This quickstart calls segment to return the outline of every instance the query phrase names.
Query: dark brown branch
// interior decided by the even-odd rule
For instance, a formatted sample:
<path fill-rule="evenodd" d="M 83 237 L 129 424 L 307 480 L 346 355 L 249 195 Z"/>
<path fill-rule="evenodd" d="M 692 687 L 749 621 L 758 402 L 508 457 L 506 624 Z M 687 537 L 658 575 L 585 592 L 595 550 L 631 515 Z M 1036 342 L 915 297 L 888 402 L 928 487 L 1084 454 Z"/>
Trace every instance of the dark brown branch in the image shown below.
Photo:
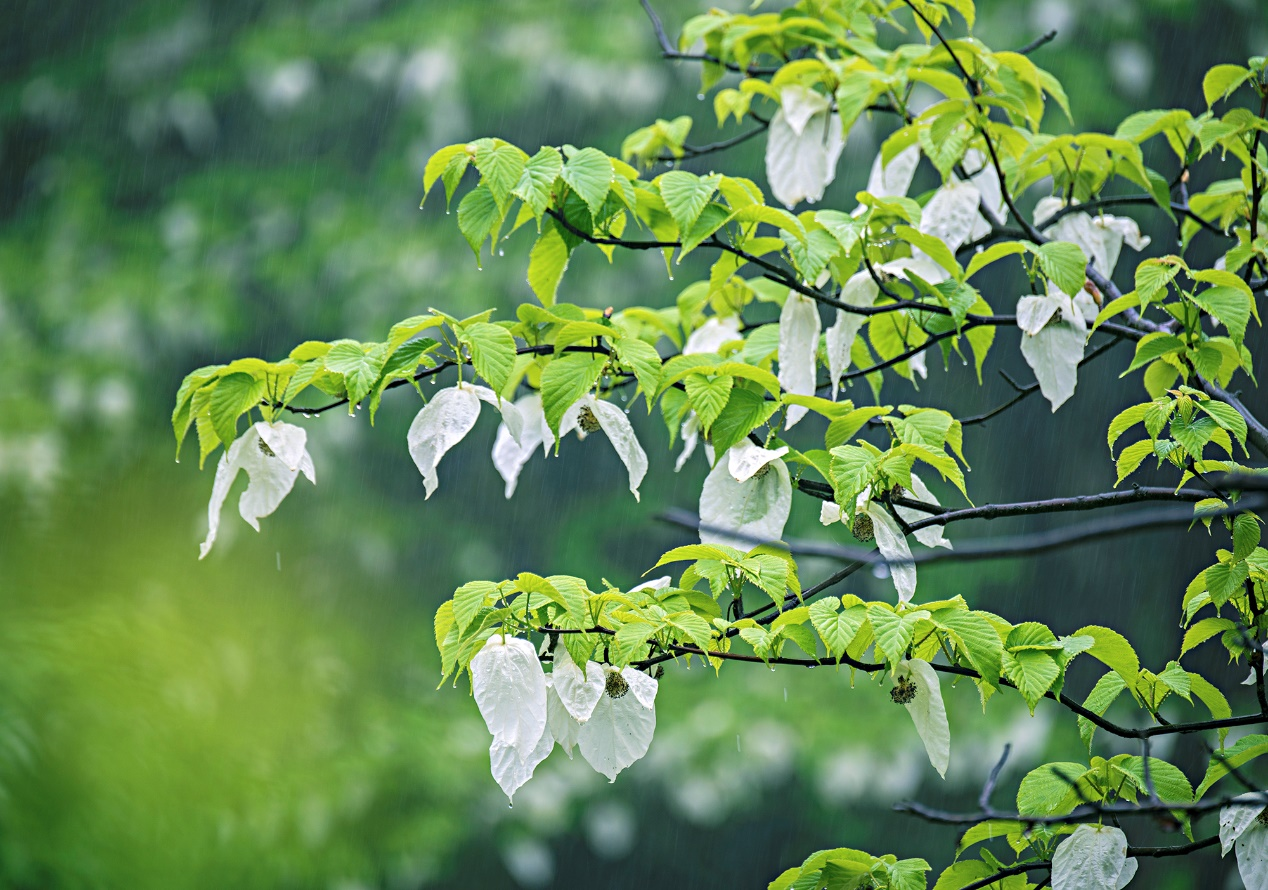
<path fill-rule="evenodd" d="M 769 125 L 769 121 L 761 121 L 760 126 L 731 138 L 698 146 L 682 145 L 682 155 L 661 154 L 657 160 L 671 162 L 699 157 L 723 151 L 743 143 L 765 132 Z"/>
<path fill-rule="evenodd" d="M 1044 34 L 1017 50 L 1018 54 L 1028 55 L 1053 40 L 1057 36 L 1058 31 L 1054 29 Z"/>
<path fill-rule="evenodd" d="M 651 23 L 660 48 L 662 58 L 670 60 L 678 60 L 699 61 L 722 65 L 729 71 L 745 74 L 749 76 L 764 76 L 776 73 L 779 67 L 763 67 L 751 65 L 744 69 L 732 63 L 723 61 L 709 54 L 694 54 L 680 52 L 674 48 L 667 35 L 662 21 L 648 0 L 639 0 Z"/>
<path fill-rule="evenodd" d="M 1106 197 L 1078 204 L 1070 204 L 1056 211 L 1042 221 L 1035 224 L 1036 229 L 1045 230 L 1069 214 L 1080 212 L 1088 212 L 1107 207 L 1131 205 L 1157 205 L 1154 196 L 1146 194 L 1128 195 Z M 1204 230 L 1223 237 L 1233 237 L 1219 227 L 1193 212 L 1187 205 L 1172 201 L 1169 206 L 1172 211 L 1184 215 L 1200 225 Z"/>
<path fill-rule="evenodd" d="M 1014 397 L 989 411 L 960 420 L 962 426 L 984 423 L 1017 404 L 1040 389 L 1040 384 L 1036 381 L 1025 386 L 1013 385 L 1017 393 Z M 1080 360 L 1078 367 L 1082 367 L 1110 349 L 1124 338 L 1115 337 L 1099 346 Z M 1005 375 L 1005 379 L 1012 380 Z"/>

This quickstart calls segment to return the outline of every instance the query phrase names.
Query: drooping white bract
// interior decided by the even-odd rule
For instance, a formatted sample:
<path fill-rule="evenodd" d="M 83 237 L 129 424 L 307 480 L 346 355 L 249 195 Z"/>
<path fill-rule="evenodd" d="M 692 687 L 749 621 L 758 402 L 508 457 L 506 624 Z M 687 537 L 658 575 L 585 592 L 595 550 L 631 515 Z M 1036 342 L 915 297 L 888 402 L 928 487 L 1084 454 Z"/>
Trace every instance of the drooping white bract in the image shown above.
<path fill-rule="evenodd" d="M 595 770 L 614 782 L 617 775 L 645 755 L 650 745 L 655 729 L 655 700 L 658 682 L 646 674 L 628 666 L 618 673 L 627 690 L 613 693 L 620 684 L 608 681 L 606 688 L 588 721 L 581 726 L 578 735 L 578 744 L 583 757 Z"/>
<path fill-rule="evenodd" d="M 906 678 L 915 684 L 915 694 L 905 705 L 925 748 L 931 764 L 943 779 L 949 762 L 950 744 L 949 726 L 937 674 L 929 662 L 917 659 L 900 661 L 895 673 L 895 678 Z"/>
<path fill-rule="evenodd" d="M 944 536 L 944 526 L 931 524 L 914 532 L 916 539 L 922 544 L 928 547 L 942 547 L 946 549 L 953 549 L 951 542 Z M 928 504 L 939 505 L 939 501 L 916 474 L 911 473 L 912 493 L 916 499 Z M 895 506 L 898 515 L 908 524 L 928 518 L 931 514 L 912 508 Z"/>
<path fill-rule="evenodd" d="M 917 583 L 917 573 L 910 549 L 905 536 L 897 523 L 881 503 L 869 501 L 866 508 L 867 515 L 872 519 L 876 545 L 888 567 L 900 601 L 904 603 L 910 601 L 914 595 Z"/>
<path fill-rule="evenodd" d="M 586 432 L 580 425 L 581 410 L 588 410 L 610 442 L 627 470 L 629 488 L 637 500 L 640 496 L 638 489 L 648 469 L 648 459 L 637 439 L 625 411 L 610 402 L 598 399 L 587 393 L 566 410 L 560 422 L 559 435 L 561 439 L 569 432 L 575 430 L 580 438 L 584 439 Z"/>
<path fill-rule="evenodd" d="M 1220 834 L 1222 857 L 1235 848 L 1240 877 L 1247 890 L 1268 890 L 1268 829 L 1260 820 L 1265 809 L 1265 805 L 1259 795 L 1241 795 L 1247 800 L 1240 803 L 1238 798 L 1220 811 Z"/>
<path fill-rule="evenodd" d="M 540 393 L 534 392 L 517 399 L 513 406 L 521 420 L 522 428 L 518 442 L 512 434 L 505 418 L 499 426 L 492 452 L 494 466 L 505 481 L 505 496 L 508 500 L 514 493 L 520 473 L 536 448 L 548 445 L 552 438 L 544 416 Z"/>
<path fill-rule="evenodd" d="M 592 661 L 586 663 L 584 671 L 576 664 L 565 646 L 557 645 L 555 651 L 552 674 L 554 690 L 569 715 L 580 724 L 589 719 L 604 692 L 605 676 L 602 666 Z"/>
<path fill-rule="evenodd" d="M 1034 372 L 1042 393 L 1049 402 L 1054 412 L 1073 394 L 1077 383 L 1077 367 L 1083 356 L 1087 333 L 1087 323 L 1083 309 L 1049 281 L 1047 296 L 1023 296 L 1017 304 L 1017 323 L 1022 330 L 1021 349 L 1023 356 Z"/>
<path fill-rule="evenodd" d="M 750 440 L 745 439 L 733 446 L 728 452 L 728 469 L 735 480 L 742 483 L 750 479 L 765 467 L 778 460 L 790 450 L 786 445 L 776 449 L 767 449 L 755 444 Z"/>
<path fill-rule="evenodd" d="M 935 192 L 922 211 L 919 231 L 940 238 L 953 253 L 963 244 L 969 241 L 982 218 L 979 209 L 982 194 L 974 184 L 953 178 Z"/>
<path fill-rule="evenodd" d="M 581 725 L 569 714 L 561 699 L 554 688 L 553 674 L 546 677 L 547 687 L 547 724 L 546 731 L 565 752 L 569 759 L 572 760 L 572 751 L 576 744 Z"/>
<path fill-rule="evenodd" d="M 524 639 L 494 635 L 470 661 L 473 695 L 493 739 L 490 751 L 492 774 L 509 798 L 528 780 L 537 764 L 549 754 L 554 741 L 547 727 L 547 691 L 546 678 L 534 646 Z"/>
<path fill-rule="evenodd" d="M 1083 824 L 1076 827 L 1073 833 L 1059 844 L 1053 856 L 1051 877 L 1053 890 L 1120 890 L 1134 877 L 1137 867 L 1136 859 L 1127 857 L 1127 838 L 1121 830 L 1114 827 Z"/>
<path fill-rule="evenodd" d="M 662 590 L 668 588 L 672 583 L 672 577 L 669 575 L 647 581 L 630 588 L 630 592 L 646 590 Z"/>
<path fill-rule="evenodd" d="M 743 481 L 738 481 L 731 471 L 730 459 L 719 460 L 706 479 L 701 494 L 699 514 L 701 525 L 700 534 L 701 542 L 707 544 L 721 544 L 747 550 L 759 543 L 780 540 L 791 509 L 791 483 L 786 464 L 777 458 L 767 465 L 769 469 L 763 473 L 756 473 Z"/>
<path fill-rule="evenodd" d="M 513 801 L 513 794 L 531 778 L 536 768 L 549 754 L 553 748 L 555 741 L 551 733 L 549 726 L 545 726 L 536 744 L 525 754 L 518 747 L 494 740 L 490 747 L 491 774 L 507 796 L 509 801 Z"/>
<path fill-rule="evenodd" d="M 806 87 L 788 86 L 781 91 L 781 108 L 772 119 L 769 127 L 766 152 L 766 171 L 771 190 L 777 199 L 790 209 L 802 201 L 815 202 L 821 198 L 827 185 L 835 178 L 836 166 L 844 145 L 839 116 L 830 110 L 829 98 Z"/>
<path fill-rule="evenodd" d="M 743 339 L 740 329 L 740 321 L 737 315 L 723 317 L 713 316 L 708 319 L 689 336 L 682 350 L 682 355 L 701 354 L 716 354 L 727 343 Z"/>
<path fill-rule="evenodd" d="M 970 148 L 965 154 L 962 164 L 968 174 L 967 182 L 973 185 L 979 192 L 981 201 L 988 208 L 992 210 L 999 221 L 1006 221 L 1008 217 L 1007 205 L 1003 197 L 997 173 L 987 157 L 975 148 Z M 990 233 L 991 225 L 979 211 L 976 217 L 974 226 L 968 237 L 968 241 L 974 241 Z"/>
<path fill-rule="evenodd" d="M 217 537 L 221 511 L 230 489 L 239 471 L 245 471 L 249 479 L 248 486 L 239 499 L 239 515 L 259 532 L 259 519 L 272 513 L 291 490 L 301 471 L 315 485 L 315 469 L 306 447 L 306 432 L 302 427 L 282 422 L 269 423 L 261 421 L 253 425 L 222 454 L 218 463 L 208 510 L 209 533 L 200 548 L 200 560 L 208 554 Z"/>
<path fill-rule="evenodd" d="M 438 486 L 437 466 L 447 451 L 463 439 L 474 426 L 480 410 L 480 401 L 488 403 L 500 412 L 512 438 L 519 442 L 523 426 L 518 410 L 487 387 L 460 382 L 454 386 L 440 390 L 416 416 L 408 432 L 407 443 L 411 456 L 423 476 L 427 499 L 432 495 Z"/>
<path fill-rule="evenodd" d="M 867 185 L 865 191 L 878 198 L 901 197 L 906 196 L 920 158 L 919 145 L 913 145 L 900 152 L 891 159 L 888 165 L 883 165 L 881 152 L 877 154 L 871 168 Z"/>
<path fill-rule="evenodd" d="M 816 359 L 820 330 L 820 320 L 816 302 L 795 292 L 790 292 L 781 311 L 778 353 L 779 370 L 778 379 L 784 391 L 791 394 L 813 396 L 816 388 Z M 787 409 L 786 430 L 795 425 L 809 410 L 803 406 L 791 405 Z"/>
<path fill-rule="evenodd" d="M 834 324 L 826 330 L 825 341 L 831 387 L 831 397 L 835 402 L 841 378 L 850 365 L 852 348 L 858 334 L 866 320 L 866 316 L 837 309 Z M 875 304 L 880 288 L 867 270 L 851 276 L 845 283 L 839 296 L 841 301 L 852 306 L 867 308 Z"/>
<path fill-rule="evenodd" d="M 579 737 L 581 727 L 592 715 L 605 690 L 606 674 L 602 666 L 592 661 L 587 661 L 584 672 L 575 664 L 565 646 L 556 646 L 554 666 L 551 674 L 547 676 L 547 729 L 570 759 Z"/>
<path fill-rule="evenodd" d="M 1142 250 L 1150 244 L 1150 238 L 1141 234 L 1137 223 L 1129 217 L 1120 217 L 1104 214 L 1092 216 L 1084 212 L 1072 212 L 1064 216 L 1053 225 L 1044 230 L 1045 235 L 1055 240 L 1072 242 L 1080 247 L 1094 267 L 1107 277 L 1112 276 L 1124 243 L 1138 251 Z M 1047 197 L 1040 200 L 1035 207 L 1034 220 L 1036 224 L 1041 224 L 1067 205 L 1059 197 Z"/>

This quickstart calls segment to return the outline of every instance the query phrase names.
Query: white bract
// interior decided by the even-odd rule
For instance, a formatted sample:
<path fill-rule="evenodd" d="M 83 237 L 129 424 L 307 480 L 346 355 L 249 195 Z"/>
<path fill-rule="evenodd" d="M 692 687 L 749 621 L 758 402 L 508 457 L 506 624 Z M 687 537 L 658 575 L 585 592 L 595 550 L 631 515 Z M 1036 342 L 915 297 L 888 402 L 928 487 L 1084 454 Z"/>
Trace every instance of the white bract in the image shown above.
<path fill-rule="evenodd" d="M 825 341 L 831 388 L 831 397 L 835 402 L 841 378 L 850 365 L 852 348 L 858 334 L 866 320 L 866 316 L 837 309 L 834 324 L 826 330 Z M 867 308 L 874 304 L 879 294 L 879 287 L 866 270 L 850 277 L 842 288 L 838 299 L 852 306 Z"/>
<path fill-rule="evenodd" d="M 906 196 L 920 158 L 919 145 L 913 145 L 900 152 L 891 159 L 888 165 L 883 165 L 882 156 L 878 151 L 871 168 L 867 185 L 865 190 L 873 196 L 881 198 Z"/>
<path fill-rule="evenodd" d="M 931 764 L 943 779 L 949 762 L 950 746 L 949 726 L 936 672 L 928 661 L 914 659 L 901 661 L 895 672 L 895 678 L 908 678 L 915 686 L 915 694 L 905 705 L 925 748 Z"/>
<path fill-rule="evenodd" d="M 613 782 L 618 774 L 645 755 L 650 745 L 655 729 L 655 700 L 658 682 L 646 674 L 631 667 L 626 667 L 618 673 L 626 688 L 625 692 L 612 693 L 617 682 L 607 683 L 608 691 L 601 696 L 590 717 L 578 730 L 578 744 L 582 755 L 593 768 Z"/>
<path fill-rule="evenodd" d="M 494 634 L 470 661 L 473 695 L 493 739 L 490 752 L 492 774 L 509 798 L 530 778 L 537 764 L 548 755 L 554 742 L 547 726 L 547 682 L 536 651 L 530 641 Z"/>
<path fill-rule="evenodd" d="M 786 445 L 776 449 L 766 449 L 746 439 L 733 446 L 728 452 L 728 470 L 737 482 L 746 482 L 765 467 L 778 460 L 790 450 Z"/>
<path fill-rule="evenodd" d="M 433 494 L 439 483 L 436 469 L 444 455 L 467 435 L 474 426 L 480 410 L 480 401 L 488 403 L 500 412 L 511 437 L 518 442 L 521 436 L 523 424 L 518 410 L 487 387 L 460 382 L 454 386 L 440 390 L 416 416 L 408 432 L 407 443 L 411 456 L 423 477 L 427 499 Z"/>
<path fill-rule="evenodd" d="M 549 445 L 552 438 L 544 416 L 540 393 L 534 392 L 519 398 L 513 405 L 521 420 L 522 428 L 518 442 L 513 435 L 505 420 L 499 425 L 492 453 L 494 466 L 505 481 L 505 496 L 508 500 L 514 493 L 520 473 L 536 448 Z"/>
<path fill-rule="evenodd" d="M 917 582 L 917 572 L 906 538 L 898 524 L 882 504 L 869 500 L 865 511 L 872 521 L 877 548 L 886 562 L 901 603 L 909 602 L 914 595 Z"/>
<path fill-rule="evenodd" d="M 781 311 L 778 356 L 779 367 L 778 380 L 785 392 L 797 395 L 814 396 L 816 387 L 816 359 L 820 330 L 820 320 L 816 302 L 795 292 L 790 292 Z M 809 410 L 803 406 L 791 405 L 787 409 L 786 430 L 795 425 Z"/>
<path fill-rule="evenodd" d="M 839 116 L 830 110 L 830 99 L 813 90 L 799 86 L 788 86 L 781 93 L 781 108 L 771 120 L 766 149 L 766 171 L 771 190 L 777 199 L 791 209 L 803 200 L 813 203 L 821 198 L 827 185 L 835 178 L 836 166 L 844 145 Z"/>
<path fill-rule="evenodd" d="M 261 421 L 253 425 L 226 449 L 218 463 L 208 510 L 208 533 L 200 549 L 200 560 L 208 554 L 217 537 L 221 511 L 230 489 L 239 471 L 245 471 L 249 479 L 248 486 L 239 499 L 239 513 L 258 532 L 260 518 L 270 515 L 289 493 L 301 472 L 315 485 L 315 470 L 306 446 L 306 431 L 298 426 L 282 422 L 269 423 Z"/>
<path fill-rule="evenodd" d="M 1052 858 L 1052 890 L 1122 890 L 1135 874 L 1137 867 L 1136 859 L 1127 857 L 1127 839 L 1122 831 L 1113 827 L 1083 824 L 1076 827 L 1073 833 L 1059 844 Z"/>
<path fill-rule="evenodd" d="M 1107 277 L 1112 276 L 1124 243 L 1138 251 L 1142 250 L 1150 244 L 1150 238 L 1141 234 L 1137 223 L 1130 218 L 1101 214 L 1094 217 L 1082 211 L 1069 213 L 1044 230 L 1045 235 L 1055 240 L 1067 241 L 1078 245 L 1095 268 Z M 1067 206 L 1059 197 L 1045 197 L 1037 203 L 1034 213 L 1034 223 L 1040 224 Z"/>
<path fill-rule="evenodd" d="M 679 472 L 695 451 L 700 437 L 700 425 L 698 415 L 693 411 L 689 410 L 681 425 L 680 434 L 683 444 L 683 448 L 675 462 L 674 473 Z M 711 445 L 706 442 L 705 447 L 705 453 L 711 465 L 713 457 Z"/>
<path fill-rule="evenodd" d="M 733 546 L 743 550 L 750 550 L 755 544 L 780 540 L 791 509 L 792 492 L 790 477 L 785 463 L 777 458 L 767 465 L 769 469 L 763 473 L 756 473 L 743 481 L 736 479 L 728 459 L 719 461 L 706 479 L 701 494 L 699 514 L 701 523 L 700 536 L 702 543 Z"/>
<path fill-rule="evenodd" d="M 914 535 L 919 542 L 928 547 L 941 547 L 947 549 L 953 549 L 951 544 L 944 535 L 944 525 L 931 525 L 915 531 Z M 928 504 L 939 505 L 939 501 L 916 474 L 911 473 L 912 493 L 916 499 Z M 896 506 L 895 509 L 900 517 L 908 524 L 927 518 L 932 515 L 913 508 Z"/>
<path fill-rule="evenodd" d="M 1049 282 L 1047 296 L 1024 296 L 1017 304 L 1017 322 L 1022 331 L 1021 348 L 1023 356 L 1034 372 L 1042 393 L 1054 412 L 1073 395 L 1077 382 L 1077 367 L 1083 356 L 1087 333 L 1085 309 Z"/>
<path fill-rule="evenodd" d="M 1245 802 L 1234 801 L 1220 811 L 1220 835 L 1222 857 L 1235 848 L 1240 877 L 1247 890 L 1268 890 L 1268 828 L 1260 821 L 1266 806 L 1258 795 L 1242 795 L 1249 800 Z"/>
<path fill-rule="evenodd" d="M 689 336 L 682 350 L 682 355 L 701 354 L 717 354 L 725 344 L 743 339 L 740 329 L 740 321 L 738 316 L 714 317 L 709 318 Z"/>
<path fill-rule="evenodd" d="M 565 646 L 556 645 L 552 675 L 554 692 L 569 715 L 580 724 L 589 719 L 604 692 L 605 678 L 602 666 L 592 661 L 587 661 L 584 671 L 576 664 Z"/>
<path fill-rule="evenodd" d="M 953 178 L 935 192 L 923 209 L 919 231 L 940 238 L 953 253 L 963 244 L 970 240 L 982 219 L 979 209 L 981 194 L 976 186 Z"/>
<path fill-rule="evenodd" d="M 979 191 L 981 202 L 994 212 L 996 218 L 1002 222 L 1008 219 L 1007 205 L 1003 197 L 998 176 L 992 164 L 978 149 L 971 148 L 965 154 L 962 164 L 968 174 L 968 181 Z M 991 230 L 991 225 L 983 215 L 979 212 L 972 230 L 969 235 L 970 241 L 985 237 Z"/>
<path fill-rule="evenodd" d="M 627 470 L 629 489 L 638 501 L 640 496 L 638 488 L 648 469 L 648 459 L 636 437 L 629 420 L 624 411 L 616 405 L 587 394 L 566 410 L 560 422 L 559 435 L 561 439 L 569 432 L 575 430 L 579 438 L 584 439 L 587 433 L 580 425 L 581 411 L 586 409 L 598 424 L 600 430 L 605 434 Z"/>

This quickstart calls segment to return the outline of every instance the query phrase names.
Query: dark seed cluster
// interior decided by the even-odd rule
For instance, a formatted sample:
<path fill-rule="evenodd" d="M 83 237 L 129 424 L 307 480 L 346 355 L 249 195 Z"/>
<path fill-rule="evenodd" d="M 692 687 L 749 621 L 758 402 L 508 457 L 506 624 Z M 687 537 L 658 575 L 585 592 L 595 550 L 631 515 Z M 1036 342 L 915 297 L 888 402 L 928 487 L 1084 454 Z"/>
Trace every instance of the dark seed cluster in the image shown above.
<path fill-rule="evenodd" d="M 917 685 L 908 678 L 899 678 L 890 692 L 891 700 L 896 704 L 904 705 L 911 702 L 916 698 L 917 692 Z"/>
<path fill-rule="evenodd" d="M 614 699 L 619 699 L 628 693 L 629 689 L 628 681 L 618 671 L 608 671 L 606 675 L 605 690 L 607 695 Z"/>
<path fill-rule="evenodd" d="M 271 458 L 276 457 L 275 453 L 263 438 L 258 439 L 258 450 L 264 455 Z"/>
<path fill-rule="evenodd" d="M 851 526 L 851 533 L 861 542 L 866 543 L 874 540 L 874 524 L 872 518 L 866 513 L 860 512 L 857 513 Z"/>
<path fill-rule="evenodd" d="M 599 423 L 592 410 L 587 407 L 580 407 L 578 415 L 578 425 L 584 433 L 589 434 L 596 432 L 601 428 Z"/>

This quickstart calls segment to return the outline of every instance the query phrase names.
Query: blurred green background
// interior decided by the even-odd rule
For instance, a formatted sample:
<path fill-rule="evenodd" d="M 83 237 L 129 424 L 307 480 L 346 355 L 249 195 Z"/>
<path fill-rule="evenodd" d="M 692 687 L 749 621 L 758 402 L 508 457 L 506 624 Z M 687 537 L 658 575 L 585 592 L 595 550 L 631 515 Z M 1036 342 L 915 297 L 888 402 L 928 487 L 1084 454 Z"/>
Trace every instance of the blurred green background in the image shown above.
<path fill-rule="evenodd" d="M 888 812 L 902 795 L 966 808 L 1006 741 L 1015 746 L 1000 802 L 1037 758 L 1079 757 L 1073 723 L 1001 696 L 982 717 L 973 688 L 950 691 L 954 759 L 945 784 L 930 769 L 907 717 L 874 684 L 826 671 L 670 670 L 662 683 L 657 735 L 649 755 L 612 785 L 556 751 L 510 808 L 488 774 L 487 734 L 464 684 L 439 690 L 430 616 L 460 582 L 535 570 L 632 584 L 662 550 L 690 536 L 655 519 L 668 506 L 694 507 L 706 467 L 699 457 L 675 477 L 658 417 L 638 421 L 654 463 L 639 506 L 628 497 L 616 459 L 603 445 L 566 443 L 563 460 L 532 461 L 509 503 L 487 457 L 494 428 L 489 418 L 443 463 L 441 491 L 427 503 L 403 442 L 418 397 L 397 389 L 376 422 L 333 414 L 307 424 L 320 485 L 301 484 L 257 536 L 228 509 L 215 553 L 198 563 L 212 472 L 174 461 L 167 416 L 176 384 L 190 368 L 247 354 L 275 357 L 303 338 L 382 338 L 391 322 L 434 305 L 458 315 L 532 299 L 524 279 L 528 236 L 518 235 L 481 272 L 439 200 L 418 211 L 422 163 L 447 143 L 496 134 L 527 148 L 572 142 L 616 152 L 624 134 L 657 118 L 694 114 L 693 143 L 715 135 L 711 103 L 697 101 L 698 71 L 662 61 L 635 0 L 429 2 L 257 0 L 16 0 L 0 19 L 0 755 L 0 886 L 16 888 L 558 886 L 759 886 L 818 847 L 846 845 L 949 862 L 955 834 Z M 1063 79 L 1081 127 L 1107 130 L 1138 107 L 1199 106 L 1202 71 L 1268 48 L 1268 18 L 1255 0 L 1125 0 L 1109 7 L 1086 0 L 982 1 L 977 33 L 993 47 L 1018 47 L 1053 27 L 1061 33 L 1034 58 Z M 1127 630 L 1154 669 L 1177 651 L 1179 594 L 1211 550 L 1203 535 L 1152 533 L 1032 559 L 922 569 L 921 598 L 963 593 L 975 606 L 1073 631 L 1096 608 L 1107 625 Z M 965 435 L 977 503 L 1106 490 L 1114 480 L 1101 431 L 1135 393 L 1114 388 L 1118 349 L 1085 372 L 1075 398 L 1055 420 L 1038 398 Z M 577 255 L 561 298 L 587 305 L 666 304 L 703 266 L 669 280 L 657 256 L 617 256 L 614 270 L 595 250 Z M 920 396 L 966 414 L 996 405 L 1010 392 L 997 376 L 982 387 L 956 362 L 933 368 Z M 1211 856 L 1144 866 L 1138 883 L 1160 888 L 1225 887 L 1227 868 Z M 878 119 L 853 133 L 828 201 L 849 207 L 887 125 Z M 706 164 L 762 179 L 760 139 Z M 1055 519 L 961 527 L 952 539 L 1045 528 Z M 796 508 L 788 535 L 824 538 L 814 502 Z M 671 32 L 704 5 L 676 0 L 658 4 Z M 1006 332 L 997 357 L 1017 379 L 1031 379 Z M 892 596 L 887 580 L 856 576 L 841 592 Z M 1182 739 L 1168 755 L 1192 772 L 1202 760 L 1197 743 Z M 1226 683 L 1228 667 L 1198 658 L 1191 665 Z M 1161 247 L 1173 236 L 1157 219 L 1140 217 Z M 802 577 L 814 581 L 833 566 L 808 560 Z M 1096 675 L 1084 665 L 1070 688 L 1085 691 Z M 886 401 L 910 400 L 911 386 L 893 384 Z"/>

